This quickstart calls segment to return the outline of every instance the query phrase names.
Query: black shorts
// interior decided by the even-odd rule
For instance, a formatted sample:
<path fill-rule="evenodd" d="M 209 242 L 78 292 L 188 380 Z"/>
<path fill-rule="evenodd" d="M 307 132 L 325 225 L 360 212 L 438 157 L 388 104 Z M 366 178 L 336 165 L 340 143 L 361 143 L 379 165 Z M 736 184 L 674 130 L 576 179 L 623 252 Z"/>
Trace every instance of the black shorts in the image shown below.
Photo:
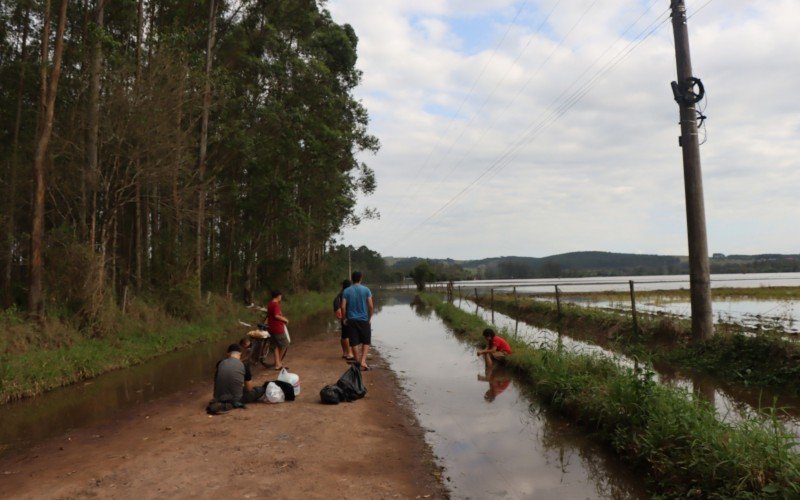
<path fill-rule="evenodd" d="M 371 345 L 371 325 L 369 321 L 348 320 L 345 329 L 348 334 L 351 346 L 356 346 L 362 344 Z"/>
<path fill-rule="evenodd" d="M 340 322 L 341 338 L 342 340 L 349 339 L 349 330 L 346 325 L 342 322 Z"/>

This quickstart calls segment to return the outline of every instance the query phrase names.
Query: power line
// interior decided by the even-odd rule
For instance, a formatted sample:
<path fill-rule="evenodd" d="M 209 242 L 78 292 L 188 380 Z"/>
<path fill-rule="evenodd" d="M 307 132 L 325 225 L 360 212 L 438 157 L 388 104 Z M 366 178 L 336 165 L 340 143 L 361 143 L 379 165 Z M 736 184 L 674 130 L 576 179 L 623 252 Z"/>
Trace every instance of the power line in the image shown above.
<path fill-rule="evenodd" d="M 539 65 L 534 72 L 517 92 L 515 96 L 506 106 L 501 113 L 505 113 L 518 98 L 562 46 L 567 39 L 580 24 L 599 0 L 593 0 L 582 12 L 578 19 L 562 37 L 544 60 Z M 468 128 L 479 115 L 491 98 L 533 41 L 531 36 L 526 44 L 509 67 L 504 75 L 498 82 L 469 121 L 463 128 L 461 133 L 450 145 L 446 153 L 434 167 L 434 170 L 440 166 L 452 150 L 455 144 L 461 139 Z M 535 33 L 540 32 L 560 4 L 562 0 L 558 0 L 536 28 Z M 436 188 L 449 178 L 461 161 L 455 163 L 443 178 L 438 181 Z M 408 196 L 415 197 L 424 183 L 418 181 L 415 191 Z M 486 127 L 478 142 L 483 138 L 490 127 Z M 414 177 L 416 179 L 423 169 L 419 169 Z M 430 154 L 424 163 L 427 164 L 430 158 Z M 398 203 L 392 207 L 397 208 Z"/>
<path fill-rule="evenodd" d="M 484 109 L 501 84 L 506 78 L 527 49 L 533 40 L 533 37 L 529 37 L 528 41 L 523 49 L 509 67 L 504 75 L 496 84 L 492 91 L 487 95 L 479 108 L 462 130 L 461 134 L 452 142 L 448 150 L 434 167 L 434 171 L 441 165 L 452 150 L 455 144 L 461 139 L 468 128 Z M 576 22 L 559 41 L 550 53 L 539 65 L 535 71 L 518 91 L 516 99 L 541 71 L 563 45 L 566 40 L 576 28 L 583 20 L 590 10 L 596 5 L 598 0 L 594 0 L 583 12 Z M 534 32 L 539 33 L 561 1 L 559 0 L 547 16 Z M 456 163 L 439 182 L 437 187 L 451 175 L 457 165 Z"/>
<path fill-rule="evenodd" d="M 537 71 L 507 104 L 500 114 L 495 117 L 488 127 L 484 128 L 483 132 L 477 141 L 473 142 L 471 147 L 464 154 L 458 162 L 453 165 L 447 175 L 438 183 L 436 187 L 442 184 L 455 170 L 477 146 L 483 139 L 488 131 L 492 129 L 499 117 L 506 113 L 519 98 L 526 87 L 538 73 L 542 67 L 541 64 Z M 652 0 L 645 10 L 636 20 L 627 27 L 616 41 L 607 47 L 603 53 L 588 67 L 567 87 L 553 100 L 557 101 L 563 96 L 587 73 L 599 63 L 606 54 L 647 14 L 658 0 Z M 551 53 L 550 58 L 554 54 L 558 47 Z M 593 3 L 590 8 L 594 5 Z"/>
<path fill-rule="evenodd" d="M 486 71 L 499 49 L 505 41 L 512 27 L 515 23 L 526 6 L 529 0 L 524 0 L 506 29 L 504 33 L 493 49 L 478 75 L 473 81 L 471 86 L 468 92 L 457 108 L 455 113 L 451 116 L 442 135 L 443 140 L 448 133 L 455 120 L 460 114 L 463 107 L 475 91 L 478 83 Z M 431 149 L 423 162 L 415 173 L 412 179 L 417 179 L 427 166 L 433 156 L 433 154 L 439 146 L 438 142 Z M 389 211 L 393 211 L 401 203 L 398 200 Z M 408 196 L 413 196 L 419 191 L 419 184 L 417 184 L 415 192 Z M 558 0 L 556 5 L 562 1 Z"/>
<path fill-rule="evenodd" d="M 631 53 L 670 19 L 669 16 L 664 17 L 660 16 L 652 23 L 610 61 L 596 73 L 594 77 L 584 84 L 581 88 L 560 104 L 545 118 L 529 127 L 515 143 L 476 178 L 438 209 L 392 244 L 395 244 L 404 239 L 448 208 L 459 198 L 492 171 L 499 171 L 511 161 L 502 164 L 524 145 L 537 136 L 539 132 L 562 116 L 578 103 L 597 83 L 600 79 L 611 71 Z"/>

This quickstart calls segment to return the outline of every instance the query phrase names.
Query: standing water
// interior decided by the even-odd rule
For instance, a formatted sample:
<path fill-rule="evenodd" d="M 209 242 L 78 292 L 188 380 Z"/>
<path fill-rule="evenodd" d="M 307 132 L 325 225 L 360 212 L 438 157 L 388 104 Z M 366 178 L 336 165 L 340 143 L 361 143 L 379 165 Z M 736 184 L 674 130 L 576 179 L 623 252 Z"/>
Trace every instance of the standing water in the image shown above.
<path fill-rule="evenodd" d="M 122 414 L 145 402 L 178 393 L 203 381 L 211 382 L 216 364 L 224 355 L 226 347 L 246 333 L 246 328 L 240 327 L 228 332 L 216 341 L 197 344 L 182 350 L 169 353 L 137 366 L 108 373 L 90 380 L 48 392 L 42 395 L 3 405 L 0 415 L 0 452 L 66 433 L 72 429 L 110 422 Z M 302 340 L 304 336 L 327 332 L 331 315 L 326 313 L 298 321 L 292 331 L 293 341 Z"/>
<path fill-rule="evenodd" d="M 429 430 L 428 439 L 445 470 L 443 474 L 455 498 L 642 498 L 646 496 L 641 483 L 610 454 L 563 420 L 548 413 L 508 374 L 496 369 L 493 373 L 486 373 L 481 359 L 477 357 L 475 346 L 457 339 L 430 310 L 420 305 L 412 306 L 410 297 L 393 297 L 383 303 L 383 307 L 373 320 L 375 343 L 394 371 L 398 373 L 407 394 L 415 405 L 421 425 Z"/>

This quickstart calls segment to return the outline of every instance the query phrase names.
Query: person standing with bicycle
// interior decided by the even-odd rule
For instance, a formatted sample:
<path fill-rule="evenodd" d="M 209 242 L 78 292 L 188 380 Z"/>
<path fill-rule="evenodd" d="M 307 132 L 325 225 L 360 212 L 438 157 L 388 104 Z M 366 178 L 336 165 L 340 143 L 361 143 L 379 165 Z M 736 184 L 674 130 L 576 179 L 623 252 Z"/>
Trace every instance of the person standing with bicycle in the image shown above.
<path fill-rule="evenodd" d="M 267 316 L 266 321 L 271 342 L 274 350 L 275 364 L 274 370 L 279 371 L 284 368 L 283 361 L 289 345 L 289 341 L 285 326 L 289 323 L 288 317 L 283 316 L 281 309 L 282 295 L 281 291 L 275 290 L 270 293 L 272 298 L 267 307 Z"/>

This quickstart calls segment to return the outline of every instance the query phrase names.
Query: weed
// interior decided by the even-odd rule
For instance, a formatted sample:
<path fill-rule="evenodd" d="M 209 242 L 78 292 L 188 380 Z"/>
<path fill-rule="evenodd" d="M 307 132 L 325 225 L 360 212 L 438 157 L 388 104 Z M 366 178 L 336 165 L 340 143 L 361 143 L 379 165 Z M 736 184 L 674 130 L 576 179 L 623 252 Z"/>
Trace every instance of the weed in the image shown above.
<path fill-rule="evenodd" d="M 725 423 L 717 420 L 714 408 L 700 400 L 687 398 L 681 391 L 654 383 L 652 371 L 646 368 L 625 369 L 604 358 L 529 345 L 508 336 L 514 352 L 507 360 L 508 365 L 523 377 L 534 392 L 547 404 L 563 415 L 585 426 L 630 463 L 648 469 L 652 490 L 660 496 L 719 498 L 773 496 L 779 498 L 797 497 L 800 493 L 800 457 L 791 450 L 797 443 L 796 438 L 785 430 L 774 416 L 769 419 L 754 417 L 735 423 Z M 423 299 L 434 306 L 437 314 L 461 336 L 477 342 L 487 324 L 477 317 L 442 301 L 434 295 L 424 294 Z"/>

